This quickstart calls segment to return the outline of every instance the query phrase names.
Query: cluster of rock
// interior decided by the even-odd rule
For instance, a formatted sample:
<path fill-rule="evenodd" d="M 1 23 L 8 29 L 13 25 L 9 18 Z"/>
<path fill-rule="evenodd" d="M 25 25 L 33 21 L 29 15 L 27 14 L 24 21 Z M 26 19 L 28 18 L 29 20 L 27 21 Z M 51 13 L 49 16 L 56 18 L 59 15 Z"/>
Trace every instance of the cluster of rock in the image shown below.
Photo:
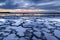
<path fill-rule="evenodd" d="M 51 21 L 47 19 L 48 20 L 41 18 L 21 18 L 17 19 L 0 19 L 0 40 L 60 40 L 60 22 L 58 21 Z"/>

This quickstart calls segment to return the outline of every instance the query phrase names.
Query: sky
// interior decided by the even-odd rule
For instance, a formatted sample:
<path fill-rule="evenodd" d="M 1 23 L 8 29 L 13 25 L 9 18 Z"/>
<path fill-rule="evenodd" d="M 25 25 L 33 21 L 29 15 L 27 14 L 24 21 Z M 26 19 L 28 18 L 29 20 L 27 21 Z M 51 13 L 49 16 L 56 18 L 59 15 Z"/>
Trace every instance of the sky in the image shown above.
<path fill-rule="evenodd" d="M 38 9 L 51 10 L 60 10 L 60 0 L 0 0 L 0 9 Z"/>

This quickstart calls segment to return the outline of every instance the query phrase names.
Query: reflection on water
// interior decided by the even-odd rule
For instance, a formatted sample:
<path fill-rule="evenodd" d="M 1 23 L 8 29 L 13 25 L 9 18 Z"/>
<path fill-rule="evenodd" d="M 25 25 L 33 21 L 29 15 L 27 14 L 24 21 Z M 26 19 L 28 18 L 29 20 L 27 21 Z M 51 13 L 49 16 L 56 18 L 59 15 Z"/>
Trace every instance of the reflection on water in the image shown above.
<path fill-rule="evenodd" d="M 52 18 L 48 17 L 12 17 L 14 18 L 10 17 L 3 17 L 5 18 L 0 18 L 0 40 L 60 40 L 60 18 L 58 17 L 59 18 L 50 17 Z"/>

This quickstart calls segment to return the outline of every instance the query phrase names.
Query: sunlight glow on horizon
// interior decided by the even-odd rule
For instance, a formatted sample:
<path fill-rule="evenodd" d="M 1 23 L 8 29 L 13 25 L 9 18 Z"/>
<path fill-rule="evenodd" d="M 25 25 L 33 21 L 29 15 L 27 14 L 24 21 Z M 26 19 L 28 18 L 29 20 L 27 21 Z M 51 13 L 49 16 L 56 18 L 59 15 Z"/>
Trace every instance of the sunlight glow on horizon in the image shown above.
<path fill-rule="evenodd" d="M 24 9 L 12 9 L 14 10 L 10 9 L 0 9 L 0 12 L 46 12 L 48 10 L 36 10 Z"/>
<path fill-rule="evenodd" d="M 56 10 L 49 10 L 37 9 L 31 9 L 33 10 L 29 9 L 0 9 L 0 12 L 44 12 L 42 13 L 47 12 L 60 12 L 60 11 Z"/>

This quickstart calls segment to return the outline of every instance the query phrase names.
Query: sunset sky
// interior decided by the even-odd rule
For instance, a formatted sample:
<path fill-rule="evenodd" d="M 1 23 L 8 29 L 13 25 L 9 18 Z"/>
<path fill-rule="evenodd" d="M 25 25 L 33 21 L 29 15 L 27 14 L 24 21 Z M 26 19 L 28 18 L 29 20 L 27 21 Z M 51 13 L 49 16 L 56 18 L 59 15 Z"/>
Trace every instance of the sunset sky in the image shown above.
<path fill-rule="evenodd" d="M 40 9 L 45 10 L 51 10 L 60 11 L 60 0 L 0 0 L 0 9 L 28 9 L 33 10 L 31 9 L 37 10 L 35 9 L 40 10 L 42 10 Z"/>

